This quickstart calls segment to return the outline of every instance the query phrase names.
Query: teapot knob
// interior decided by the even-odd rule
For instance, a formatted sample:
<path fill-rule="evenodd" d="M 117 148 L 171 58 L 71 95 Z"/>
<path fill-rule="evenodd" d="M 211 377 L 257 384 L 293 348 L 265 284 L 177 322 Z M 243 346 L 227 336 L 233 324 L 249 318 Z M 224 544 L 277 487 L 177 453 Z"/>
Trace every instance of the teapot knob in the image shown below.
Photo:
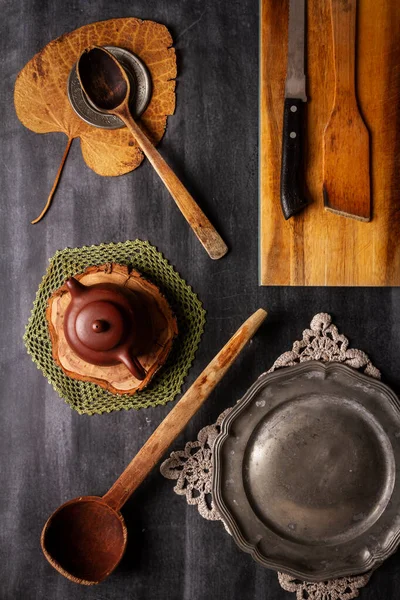
<path fill-rule="evenodd" d="M 102 333 L 106 331 L 109 327 L 109 325 L 107 321 L 100 319 L 96 319 L 92 324 L 92 328 L 95 333 Z"/>

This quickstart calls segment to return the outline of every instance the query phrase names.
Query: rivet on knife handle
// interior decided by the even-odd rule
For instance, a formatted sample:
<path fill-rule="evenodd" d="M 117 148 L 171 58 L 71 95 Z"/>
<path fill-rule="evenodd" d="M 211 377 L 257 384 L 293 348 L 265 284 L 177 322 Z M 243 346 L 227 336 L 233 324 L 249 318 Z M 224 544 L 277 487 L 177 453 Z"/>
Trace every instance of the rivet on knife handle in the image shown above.
<path fill-rule="evenodd" d="M 281 176 L 280 193 L 282 210 L 285 218 L 288 219 L 301 211 L 309 203 L 304 194 L 303 128 L 304 112 L 304 104 L 302 100 L 298 99 L 286 98 L 284 106 L 284 115 L 282 149 Z"/>

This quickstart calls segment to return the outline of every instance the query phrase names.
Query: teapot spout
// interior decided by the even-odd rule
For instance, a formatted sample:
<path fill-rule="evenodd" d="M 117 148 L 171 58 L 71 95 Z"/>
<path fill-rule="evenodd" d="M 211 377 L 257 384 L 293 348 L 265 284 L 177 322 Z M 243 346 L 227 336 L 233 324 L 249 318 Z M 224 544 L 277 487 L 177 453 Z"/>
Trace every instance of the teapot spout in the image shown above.
<path fill-rule="evenodd" d="M 79 282 L 75 277 L 71 277 L 67 279 L 65 283 L 72 297 L 78 297 L 84 293 L 87 289 L 87 287 Z"/>
<path fill-rule="evenodd" d="M 141 380 L 145 379 L 146 375 L 146 372 L 136 357 L 131 356 L 128 351 L 127 351 L 120 354 L 119 357 L 120 361 L 125 364 L 128 369 L 136 379 Z"/>

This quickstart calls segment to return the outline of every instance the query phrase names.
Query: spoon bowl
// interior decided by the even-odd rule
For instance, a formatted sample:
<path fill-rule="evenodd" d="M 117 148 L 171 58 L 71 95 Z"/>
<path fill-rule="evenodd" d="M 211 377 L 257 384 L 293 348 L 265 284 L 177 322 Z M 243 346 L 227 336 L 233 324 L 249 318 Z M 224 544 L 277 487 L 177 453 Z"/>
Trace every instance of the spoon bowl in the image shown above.
<path fill-rule="evenodd" d="M 114 111 L 129 99 L 130 89 L 130 85 L 129 80 L 123 68 L 115 57 L 108 51 L 103 48 L 95 47 L 90 50 L 85 50 L 79 60 L 79 67 L 77 71 L 78 77 L 82 88 L 88 98 L 95 107 L 102 111 Z"/>
<path fill-rule="evenodd" d="M 43 529 L 41 539 L 41 547 L 47 559 L 54 568 L 70 580 L 85 585 L 94 585 L 105 579 L 118 565 L 125 551 L 127 540 L 127 530 L 122 515 L 107 504 L 102 498 L 95 496 L 85 496 L 68 501 L 56 510 L 47 521 Z"/>

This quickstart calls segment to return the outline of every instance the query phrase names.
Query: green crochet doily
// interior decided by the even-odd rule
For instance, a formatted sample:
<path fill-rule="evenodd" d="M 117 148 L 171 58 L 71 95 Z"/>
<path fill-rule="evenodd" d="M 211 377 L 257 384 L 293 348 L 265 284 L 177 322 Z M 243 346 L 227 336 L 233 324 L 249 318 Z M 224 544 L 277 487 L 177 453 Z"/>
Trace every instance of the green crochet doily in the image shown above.
<path fill-rule="evenodd" d="M 32 312 L 25 331 L 24 340 L 26 347 L 34 362 L 62 398 L 80 414 L 99 414 L 116 410 L 148 407 L 163 404 L 173 400 L 180 391 L 184 380 L 192 363 L 204 329 L 205 321 L 205 312 L 198 297 L 156 248 L 146 241 L 136 240 L 115 244 L 103 244 L 96 246 L 67 249 L 56 252 L 38 289 Z M 48 300 L 53 291 L 60 287 L 68 277 L 83 271 L 90 266 L 99 265 L 112 262 L 133 267 L 158 286 L 167 299 L 177 318 L 179 332 L 166 363 L 154 377 L 147 388 L 132 395 L 115 395 L 95 384 L 70 378 L 55 363 L 52 357 L 52 350 L 45 313 Z"/>

